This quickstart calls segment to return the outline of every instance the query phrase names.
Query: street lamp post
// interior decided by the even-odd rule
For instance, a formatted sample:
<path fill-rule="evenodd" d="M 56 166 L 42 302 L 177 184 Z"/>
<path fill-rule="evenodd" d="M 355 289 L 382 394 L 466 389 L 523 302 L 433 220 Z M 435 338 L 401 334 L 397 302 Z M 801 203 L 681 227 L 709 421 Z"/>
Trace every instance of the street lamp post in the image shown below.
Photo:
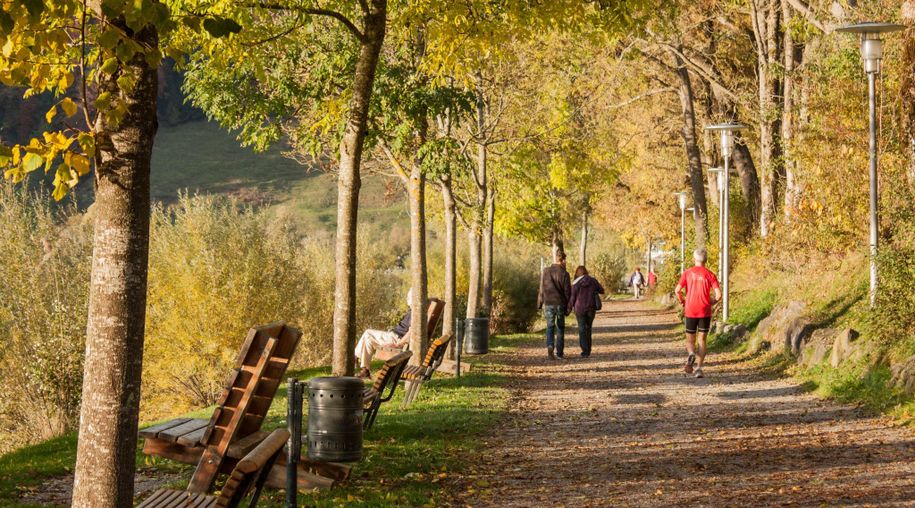
<path fill-rule="evenodd" d="M 722 304 L 722 320 L 727 323 L 729 316 L 729 197 L 728 187 L 729 183 L 729 160 L 733 151 L 735 131 L 746 129 L 745 125 L 731 123 L 707 126 L 705 130 L 719 131 L 721 139 L 720 148 L 724 165 L 722 173 L 724 177 L 719 181 L 722 193 L 722 204 L 720 210 L 722 221 L 721 233 L 722 237 L 721 249 L 721 265 L 720 274 L 722 278 L 723 293 Z"/>
<path fill-rule="evenodd" d="M 724 179 L 724 168 L 710 168 L 708 171 L 716 175 L 716 180 L 718 191 L 718 210 L 719 214 L 718 237 L 718 245 L 719 249 L 718 262 L 718 268 L 717 273 L 722 274 L 722 252 L 724 225 L 724 220 L 725 214 L 723 213 L 724 191 L 725 186 Z"/>
<path fill-rule="evenodd" d="M 897 24 L 870 22 L 865 22 L 837 28 L 837 32 L 856 33 L 861 34 L 861 52 L 864 63 L 864 69 L 868 78 L 869 120 L 869 163 L 870 225 L 869 236 L 870 258 L 870 306 L 875 307 L 878 281 L 877 255 L 879 226 L 878 209 L 877 143 L 876 106 L 876 80 L 881 71 L 882 50 L 883 42 L 881 38 L 882 34 L 901 30 L 905 27 Z"/>
<path fill-rule="evenodd" d="M 685 259 L 684 255 L 685 245 L 685 213 L 687 202 L 687 193 L 684 191 L 673 193 L 677 196 L 681 214 L 681 247 L 680 252 L 681 256 L 681 275 L 685 269 Z"/>

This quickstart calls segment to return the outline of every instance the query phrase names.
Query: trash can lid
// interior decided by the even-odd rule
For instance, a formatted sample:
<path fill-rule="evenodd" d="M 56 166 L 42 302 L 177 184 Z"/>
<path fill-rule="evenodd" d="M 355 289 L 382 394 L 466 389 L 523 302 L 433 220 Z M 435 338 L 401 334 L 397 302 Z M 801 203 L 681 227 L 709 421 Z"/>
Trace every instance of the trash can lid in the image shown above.
<path fill-rule="evenodd" d="M 363 379 L 357 377 L 347 376 L 328 376 L 326 377 L 319 377 L 313 378 L 308 381 L 308 387 L 312 390 L 322 389 L 343 390 L 361 390 L 365 387 Z"/>

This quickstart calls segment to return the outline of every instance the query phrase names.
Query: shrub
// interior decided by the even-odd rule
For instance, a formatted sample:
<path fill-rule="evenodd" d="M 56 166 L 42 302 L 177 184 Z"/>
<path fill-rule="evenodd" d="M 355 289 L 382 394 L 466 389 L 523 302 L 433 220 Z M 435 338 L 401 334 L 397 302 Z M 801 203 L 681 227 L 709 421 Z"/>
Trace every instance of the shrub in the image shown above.
<path fill-rule="evenodd" d="M 520 253 L 514 256 L 502 250 L 501 255 L 495 256 L 493 266 L 493 304 L 490 317 L 491 332 L 495 334 L 522 333 L 529 330 L 538 316 L 537 295 L 539 288 L 539 261 L 529 253 L 526 257 Z"/>
<path fill-rule="evenodd" d="M 0 432 L 0 455 L 19 445 L 49 438 L 73 429 L 78 423 L 91 251 L 91 226 L 68 205 L 55 211 L 46 192 L 32 193 L 3 184 L 0 188 L 0 277 L 0 368 Z"/>

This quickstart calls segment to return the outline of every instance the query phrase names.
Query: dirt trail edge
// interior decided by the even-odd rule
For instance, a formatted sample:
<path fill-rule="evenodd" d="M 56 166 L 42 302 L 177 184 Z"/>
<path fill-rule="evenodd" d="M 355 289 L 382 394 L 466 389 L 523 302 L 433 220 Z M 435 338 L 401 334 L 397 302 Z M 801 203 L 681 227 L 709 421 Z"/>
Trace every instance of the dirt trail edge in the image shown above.
<path fill-rule="evenodd" d="M 513 397 L 507 417 L 484 438 L 484 450 L 469 473 L 449 482 L 455 506 L 561 507 L 604 506 L 850 506 L 915 506 L 915 435 L 910 428 L 894 427 L 888 420 L 805 393 L 791 380 L 766 377 L 735 355 L 709 355 L 703 380 L 687 377 L 681 369 L 685 357 L 676 315 L 641 302 L 619 301 L 606 304 L 595 321 L 593 353 L 589 359 L 580 358 L 575 328 L 566 328 L 566 361 L 547 361 L 543 342 L 530 343 L 498 358 L 504 372 L 512 376 Z"/>

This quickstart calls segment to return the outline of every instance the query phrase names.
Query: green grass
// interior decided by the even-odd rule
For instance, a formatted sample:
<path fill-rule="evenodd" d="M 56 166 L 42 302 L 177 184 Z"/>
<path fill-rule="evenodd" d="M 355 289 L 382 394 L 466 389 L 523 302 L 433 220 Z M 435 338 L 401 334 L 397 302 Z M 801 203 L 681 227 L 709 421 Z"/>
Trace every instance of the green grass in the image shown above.
<path fill-rule="evenodd" d="M 509 394 L 500 375 L 485 372 L 480 366 L 492 362 L 491 356 L 464 358 L 476 367 L 474 371 L 459 378 L 437 375 L 423 387 L 413 405 L 404 411 L 399 406 L 404 391 L 399 387 L 393 400 L 383 405 L 374 426 L 364 437 L 364 459 L 353 465 L 351 478 L 329 491 L 318 493 L 300 493 L 298 503 L 318 507 L 354 506 L 435 506 L 443 501 L 440 482 L 469 465 L 473 453 L 479 450 L 479 437 L 490 430 L 506 409 Z M 17 502 L 21 492 L 33 489 L 47 479 L 71 473 L 75 464 L 76 435 L 71 434 L 39 444 L 23 448 L 0 458 L 0 507 L 47 506 L 53 505 L 25 505 Z M 182 480 L 171 486 L 184 489 L 194 467 L 144 455 L 137 446 L 137 468 L 181 473 Z M 286 425 L 286 384 L 278 390 L 263 427 L 268 430 Z M 527 334 L 493 337 L 490 352 L 505 352 L 533 336 Z M 282 491 L 267 491 L 260 505 L 266 508 L 283 507 L 284 495 Z M 328 374 L 330 369 L 323 367 L 289 372 L 288 376 L 305 379 Z M 174 416 L 208 417 L 213 408 L 207 408 L 187 414 Z"/>

